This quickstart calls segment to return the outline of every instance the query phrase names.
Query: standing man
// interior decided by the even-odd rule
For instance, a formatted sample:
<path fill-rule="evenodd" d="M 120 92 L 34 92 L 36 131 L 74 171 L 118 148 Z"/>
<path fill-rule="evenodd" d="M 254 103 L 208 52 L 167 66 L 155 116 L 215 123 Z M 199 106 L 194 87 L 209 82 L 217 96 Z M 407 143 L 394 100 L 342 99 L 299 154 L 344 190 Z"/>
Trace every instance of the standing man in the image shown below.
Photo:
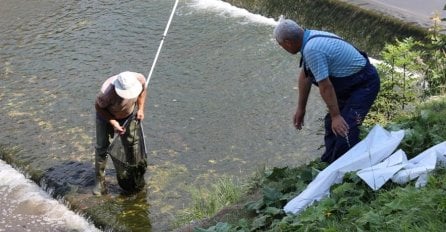
<path fill-rule="evenodd" d="M 144 105 L 146 96 L 145 79 L 143 75 L 138 73 L 126 71 L 109 78 L 104 82 L 98 95 L 95 102 L 96 116 L 96 137 L 95 160 L 95 168 L 96 184 L 93 190 L 93 194 L 100 195 L 107 193 L 105 182 L 105 171 L 107 160 L 107 150 L 110 144 L 110 140 L 116 132 L 123 136 L 123 140 L 124 148 L 129 155 L 135 154 L 139 145 L 139 136 L 135 131 L 137 128 L 135 120 L 131 120 L 127 130 L 123 127 L 123 123 L 132 116 L 136 110 L 136 120 L 142 121 L 144 118 Z"/>
<path fill-rule="evenodd" d="M 369 61 L 367 55 L 336 35 L 328 32 L 313 30 L 305 30 L 292 20 L 281 18 L 274 30 L 274 37 L 281 47 L 291 54 L 301 53 L 301 69 L 298 79 L 298 98 L 297 107 L 294 117 L 294 125 L 299 131 L 304 125 L 304 118 L 306 110 L 306 106 L 312 83 L 319 87 L 320 94 L 328 109 L 328 113 L 325 117 L 325 151 L 321 158 L 323 162 L 332 163 L 359 142 L 359 128 L 377 96 L 380 86 L 380 81 L 376 69 Z"/>

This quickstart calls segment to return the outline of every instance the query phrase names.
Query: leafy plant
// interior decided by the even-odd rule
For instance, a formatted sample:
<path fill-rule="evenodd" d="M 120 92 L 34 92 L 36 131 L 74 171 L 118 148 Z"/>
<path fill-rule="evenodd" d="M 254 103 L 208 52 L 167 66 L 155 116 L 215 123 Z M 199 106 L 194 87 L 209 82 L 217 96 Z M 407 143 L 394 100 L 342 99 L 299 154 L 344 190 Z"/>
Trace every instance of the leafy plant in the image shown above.
<path fill-rule="evenodd" d="M 439 32 L 442 30 L 440 17 L 437 13 L 432 19 L 433 25 L 428 36 L 426 42 L 419 42 L 410 37 L 403 40 L 396 40 L 395 44 L 387 44 L 381 54 L 384 62 L 376 66 L 381 78 L 381 87 L 380 92 L 369 114 L 364 123 L 367 126 L 373 125 L 377 123 L 384 125 L 408 111 L 406 105 L 412 106 L 417 104 L 422 100 L 434 95 L 446 93 L 446 36 Z"/>
<path fill-rule="evenodd" d="M 406 105 L 413 104 L 420 94 L 417 84 L 421 83 L 420 78 L 419 70 L 422 70 L 423 63 L 420 62 L 422 53 L 414 48 L 421 46 L 421 43 L 416 41 L 412 38 L 407 38 L 402 41 L 396 40 L 396 44 L 387 44 L 382 52 L 383 62 L 377 66 L 381 80 L 381 87 L 377 98 L 373 106 L 372 106 L 369 118 L 366 122 L 366 124 L 376 124 L 374 123 L 386 124 L 386 122 L 390 121 L 403 110 L 405 109 Z"/>
<path fill-rule="evenodd" d="M 425 71 L 426 75 L 426 80 L 429 86 L 427 92 L 429 95 L 442 94 L 446 93 L 446 35 L 440 33 L 443 28 L 441 26 L 441 21 L 446 19 L 440 19 L 438 12 L 432 17 L 433 25 L 430 31 L 429 39 L 430 43 L 425 44 L 424 49 L 430 51 L 424 58 L 427 66 Z"/>
<path fill-rule="evenodd" d="M 436 98 L 432 98 L 416 108 L 412 113 L 399 117 L 392 123 L 387 126 L 388 129 L 393 130 L 405 129 L 405 136 L 400 145 L 400 148 L 404 150 L 408 155 L 409 157 L 417 155 L 426 149 L 436 144 L 443 142 L 446 138 L 446 101 L 444 97 Z"/>

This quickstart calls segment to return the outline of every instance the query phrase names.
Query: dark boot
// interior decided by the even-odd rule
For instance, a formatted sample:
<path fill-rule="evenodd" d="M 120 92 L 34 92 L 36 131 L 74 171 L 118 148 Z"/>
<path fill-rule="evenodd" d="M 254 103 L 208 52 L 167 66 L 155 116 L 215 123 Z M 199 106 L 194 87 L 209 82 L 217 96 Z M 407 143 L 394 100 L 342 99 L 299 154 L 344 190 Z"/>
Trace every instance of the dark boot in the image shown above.
<path fill-rule="evenodd" d="M 95 169 L 95 173 L 96 181 L 95 186 L 93 189 L 93 194 L 98 196 L 107 194 L 107 190 L 105 182 L 105 176 L 106 160 L 106 156 L 105 158 L 101 156 L 96 156 Z"/>

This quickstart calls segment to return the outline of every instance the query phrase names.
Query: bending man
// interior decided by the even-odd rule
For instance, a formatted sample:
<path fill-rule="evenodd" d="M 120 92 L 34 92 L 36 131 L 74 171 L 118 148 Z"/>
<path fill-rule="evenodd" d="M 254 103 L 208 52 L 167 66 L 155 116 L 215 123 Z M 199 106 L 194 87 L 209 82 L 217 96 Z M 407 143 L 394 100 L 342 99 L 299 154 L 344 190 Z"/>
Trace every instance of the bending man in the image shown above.
<path fill-rule="evenodd" d="M 306 106 L 312 83 L 318 86 L 320 94 L 328 109 L 328 113 L 325 117 L 325 151 L 321 158 L 323 162 L 331 163 L 340 157 L 359 141 L 359 128 L 370 109 L 379 91 L 380 85 L 379 77 L 375 68 L 369 61 L 367 55 L 336 35 L 328 32 L 313 30 L 305 30 L 292 20 L 282 18 L 274 30 L 274 37 L 281 47 L 291 54 L 301 53 L 301 69 L 298 79 L 298 98 L 297 107 L 294 117 L 294 125 L 299 131 L 304 125 L 304 118 L 306 110 Z"/>
<path fill-rule="evenodd" d="M 138 73 L 126 71 L 107 79 L 103 84 L 95 102 L 96 114 L 96 138 L 95 161 L 95 166 L 96 184 L 93 190 L 93 194 L 98 195 L 107 194 L 105 183 L 105 171 L 107 159 L 107 149 L 110 144 L 110 139 L 116 132 L 123 136 L 123 142 L 124 148 L 129 155 L 134 154 L 139 144 L 139 138 L 135 132 L 136 128 L 136 121 L 131 120 L 127 131 L 122 125 L 125 121 L 131 117 L 136 107 L 136 120 L 143 120 L 144 118 L 144 105 L 146 96 L 145 79 L 143 75 Z"/>

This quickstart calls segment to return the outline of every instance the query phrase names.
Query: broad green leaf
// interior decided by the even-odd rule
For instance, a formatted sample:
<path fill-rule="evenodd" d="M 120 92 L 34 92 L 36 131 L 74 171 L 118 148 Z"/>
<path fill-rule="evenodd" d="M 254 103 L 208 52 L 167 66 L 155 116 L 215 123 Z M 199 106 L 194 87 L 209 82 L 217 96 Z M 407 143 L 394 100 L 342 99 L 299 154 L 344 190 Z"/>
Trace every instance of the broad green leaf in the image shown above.
<path fill-rule="evenodd" d="M 281 209 L 273 207 L 267 207 L 263 212 L 263 213 L 273 216 L 277 215 L 284 214 L 284 211 Z"/>
<path fill-rule="evenodd" d="M 260 217 L 258 217 L 253 221 L 252 226 L 252 230 L 256 230 L 261 228 L 265 226 L 266 226 L 267 218 L 269 218 L 269 216 L 264 215 Z"/>
<path fill-rule="evenodd" d="M 275 189 L 274 188 L 266 187 L 261 191 L 263 192 L 264 202 L 267 205 L 271 205 L 275 203 L 279 200 L 280 200 L 283 194 Z"/>

